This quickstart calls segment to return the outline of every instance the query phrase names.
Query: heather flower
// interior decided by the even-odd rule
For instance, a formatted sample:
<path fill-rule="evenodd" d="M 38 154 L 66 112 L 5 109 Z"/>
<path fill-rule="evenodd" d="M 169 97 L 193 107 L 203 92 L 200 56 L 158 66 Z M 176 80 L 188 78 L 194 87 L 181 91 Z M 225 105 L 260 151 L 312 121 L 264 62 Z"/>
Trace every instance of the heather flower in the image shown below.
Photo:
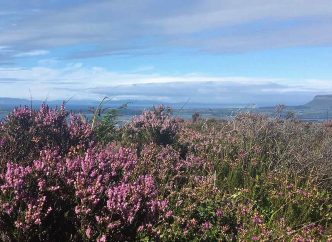
<path fill-rule="evenodd" d="M 256 213 L 255 213 L 253 217 L 252 218 L 253 223 L 256 224 L 262 224 L 263 222 L 262 218 L 261 217 L 261 216 Z"/>
<path fill-rule="evenodd" d="M 254 241 L 259 241 L 259 237 L 257 236 L 253 236 L 252 239 Z"/>
<path fill-rule="evenodd" d="M 205 221 L 202 226 L 204 230 L 209 230 L 211 227 L 211 225 L 209 221 Z"/>
<path fill-rule="evenodd" d="M 216 216 L 218 217 L 222 217 L 223 214 L 221 210 L 219 209 L 217 209 L 215 213 Z"/>
<path fill-rule="evenodd" d="M 100 236 L 97 240 L 97 242 L 106 242 L 107 240 L 107 239 L 106 235 L 104 235 Z"/>
<path fill-rule="evenodd" d="M 171 211 L 167 211 L 165 215 L 166 220 L 167 219 L 173 216 L 173 212 Z"/>
<path fill-rule="evenodd" d="M 85 231 L 85 235 L 88 236 L 86 237 L 90 239 L 92 235 L 92 231 L 91 227 L 88 227 Z"/>

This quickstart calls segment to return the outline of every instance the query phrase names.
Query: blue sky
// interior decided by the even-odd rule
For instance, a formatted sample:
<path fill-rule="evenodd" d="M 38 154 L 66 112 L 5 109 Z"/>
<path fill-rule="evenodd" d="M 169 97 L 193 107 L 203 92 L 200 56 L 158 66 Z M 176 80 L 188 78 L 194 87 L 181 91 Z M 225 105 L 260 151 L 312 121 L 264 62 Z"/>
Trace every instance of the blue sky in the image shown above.
<path fill-rule="evenodd" d="M 159 102 L 185 102 L 189 99 L 193 102 L 205 103 L 238 104 L 255 103 L 259 105 L 290 104 L 300 104 L 308 101 L 316 94 L 332 94 L 332 5 L 330 0 L 199 0 L 179 0 L 158 1 L 154 0 L 62 1 L 45 1 L 38 0 L 24 1 L 14 0 L 10 1 L 0 0 L 0 97 L 30 97 L 30 93 L 35 99 L 66 99 L 72 97 L 76 99 L 100 99 L 106 95 L 118 99 L 155 100 Z"/>

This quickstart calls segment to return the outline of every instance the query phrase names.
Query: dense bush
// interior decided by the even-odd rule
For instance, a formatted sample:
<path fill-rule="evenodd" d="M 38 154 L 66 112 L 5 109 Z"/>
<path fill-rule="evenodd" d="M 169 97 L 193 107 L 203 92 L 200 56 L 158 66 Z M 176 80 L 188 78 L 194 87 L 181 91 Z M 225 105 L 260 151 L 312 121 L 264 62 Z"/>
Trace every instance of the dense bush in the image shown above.
<path fill-rule="evenodd" d="M 188 154 L 184 159 L 179 152 L 169 145 L 165 146 L 158 146 L 155 144 L 151 144 L 145 146 L 141 153 L 141 154 L 136 171 L 139 174 L 149 175 L 153 176 L 159 186 L 159 189 L 162 194 L 166 195 L 173 191 L 178 190 L 190 184 L 193 186 L 197 185 L 207 175 L 211 172 L 211 168 L 208 163 L 204 159 Z"/>
<path fill-rule="evenodd" d="M 52 109 L 46 105 L 42 105 L 39 110 L 33 110 L 27 107 L 21 107 L 16 109 L 5 118 L 0 124 L 1 145 L 0 150 L 0 162 L 4 162 L 11 161 L 17 163 L 28 163 L 38 157 L 40 151 L 44 149 L 57 149 L 61 154 L 65 154 L 69 152 L 76 152 L 79 150 L 87 148 L 92 140 L 92 131 L 89 124 L 81 117 L 73 114 L 69 114 L 63 107 Z"/>
<path fill-rule="evenodd" d="M 55 153 L 48 151 L 42 152 L 41 157 L 30 165 L 24 166 L 8 162 L 0 178 L 1 184 L 1 213 L 0 217 L 2 226 L 0 228 L 4 235 L 16 241 L 58 241 L 90 239 L 107 240 L 121 240 L 135 238 L 136 234 L 146 230 L 149 224 L 155 223 L 159 219 L 158 215 L 167 208 L 167 202 L 157 199 L 157 191 L 152 176 L 141 176 L 134 180 L 130 180 L 130 175 L 136 164 L 136 157 L 129 149 L 117 148 L 112 145 L 102 150 L 90 149 L 83 155 L 72 159 L 63 159 Z"/>
<path fill-rule="evenodd" d="M 147 144 L 153 142 L 159 145 L 163 145 L 172 144 L 176 142 L 179 128 L 179 120 L 172 117 L 171 113 L 171 109 L 164 106 L 159 106 L 152 109 L 144 111 L 141 115 L 134 117 L 131 122 L 128 123 L 124 129 L 124 134 L 123 138 L 128 140 L 129 142 L 133 142 L 143 144 Z"/>
<path fill-rule="evenodd" d="M 120 128 L 111 113 L 91 123 L 79 115 L 68 114 L 63 107 L 52 109 L 44 105 L 38 110 L 32 110 L 26 107 L 16 109 L 2 121 L 0 129 L 0 241 L 246 241 L 331 241 L 332 228 L 331 224 L 332 214 L 331 182 L 332 166 L 331 130 L 329 125 L 291 120 L 272 119 L 259 115 L 243 114 L 230 121 L 222 121 L 198 119 L 194 122 L 184 121 L 172 117 L 171 110 L 162 106 L 143 113 Z"/>

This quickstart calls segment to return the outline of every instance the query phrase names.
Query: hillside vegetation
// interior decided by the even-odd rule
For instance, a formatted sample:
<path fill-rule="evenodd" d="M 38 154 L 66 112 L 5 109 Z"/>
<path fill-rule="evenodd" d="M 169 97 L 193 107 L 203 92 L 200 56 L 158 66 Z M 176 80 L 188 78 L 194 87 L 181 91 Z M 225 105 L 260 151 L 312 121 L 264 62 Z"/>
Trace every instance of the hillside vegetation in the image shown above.
<path fill-rule="evenodd" d="M 117 112 L 112 110 L 89 121 L 80 115 L 68 113 L 63 106 L 54 110 L 43 104 L 38 111 L 23 106 L 14 110 L 0 124 L 0 241 L 214 241 L 332 241 L 332 198 L 332 129 L 330 124 L 306 123 L 291 119 L 287 120 L 273 119 L 255 114 L 241 114 L 230 121 L 202 120 L 196 115 L 194 121 L 184 121 L 173 117 L 170 109 L 160 106 L 144 112 L 123 125 L 117 125 Z"/>

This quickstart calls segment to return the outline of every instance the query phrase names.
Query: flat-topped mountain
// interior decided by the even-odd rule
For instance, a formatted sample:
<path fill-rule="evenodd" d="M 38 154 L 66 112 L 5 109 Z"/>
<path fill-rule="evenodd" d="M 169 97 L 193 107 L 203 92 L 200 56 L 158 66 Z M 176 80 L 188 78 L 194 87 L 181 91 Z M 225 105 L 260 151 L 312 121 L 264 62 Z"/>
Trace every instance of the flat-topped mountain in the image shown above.
<path fill-rule="evenodd" d="M 316 95 L 313 100 L 306 104 L 304 106 L 308 108 L 321 109 L 332 109 L 332 95 Z"/>

